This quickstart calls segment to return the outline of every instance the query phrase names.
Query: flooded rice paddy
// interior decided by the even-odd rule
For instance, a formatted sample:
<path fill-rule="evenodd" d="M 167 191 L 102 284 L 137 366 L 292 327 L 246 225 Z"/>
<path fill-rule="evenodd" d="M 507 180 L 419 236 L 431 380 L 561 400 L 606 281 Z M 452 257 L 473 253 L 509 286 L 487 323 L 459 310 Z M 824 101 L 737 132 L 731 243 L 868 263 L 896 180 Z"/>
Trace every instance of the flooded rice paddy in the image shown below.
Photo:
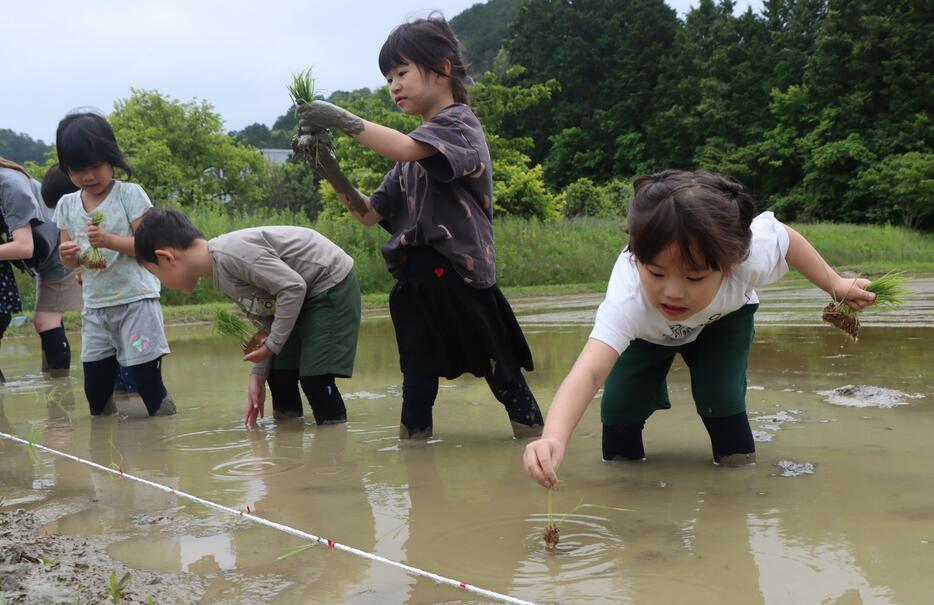
<path fill-rule="evenodd" d="M 541 537 L 546 520 L 546 493 L 526 478 L 520 460 L 524 443 L 513 440 L 507 416 L 480 379 L 464 378 L 442 384 L 435 410 L 435 439 L 423 444 L 399 444 L 398 433 L 401 388 L 393 331 L 385 312 L 371 312 L 363 325 L 354 379 L 339 381 L 351 417 L 347 425 L 315 427 L 309 410 L 305 422 L 264 420 L 256 431 L 242 427 L 247 370 L 235 343 L 215 338 L 207 325 L 170 328 L 171 355 L 164 363 L 165 379 L 180 409 L 177 417 L 149 419 L 135 397 L 118 398 L 119 418 L 90 419 L 79 379 L 42 379 L 37 338 L 4 339 L 0 365 L 10 381 L 0 389 L 0 430 L 228 506 L 448 577 L 538 603 L 858 604 L 931 603 L 934 595 L 934 279 L 913 280 L 910 304 L 898 311 L 866 311 L 860 341 L 854 344 L 818 320 L 824 297 L 792 280 L 763 291 L 749 373 L 748 408 L 758 447 L 758 465 L 739 469 L 713 467 L 707 436 L 691 402 L 687 368 L 678 359 L 669 377 L 673 409 L 656 413 L 646 425 L 646 462 L 601 462 L 599 406 L 595 400 L 572 439 L 553 503 L 562 538 L 555 552 L 545 550 Z M 75 540 L 82 548 L 56 551 L 61 560 L 32 563 L 52 574 L 76 560 L 106 574 L 129 570 L 133 598 L 161 603 L 395 603 L 494 602 L 321 545 L 296 552 L 303 540 L 9 441 L 0 440 L 0 510 L 9 525 L 25 514 L 40 535 Z M 538 365 L 528 380 L 545 408 L 588 335 L 599 294 L 514 301 Z M 41 573 L 28 577 L 5 552 L 0 587 L 9 602 L 75 602 L 76 589 L 43 587 Z M 580 502 L 632 509 L 626 512 L 574 507 Z M 16 533 L 0 522 L 7 549 Z"/>

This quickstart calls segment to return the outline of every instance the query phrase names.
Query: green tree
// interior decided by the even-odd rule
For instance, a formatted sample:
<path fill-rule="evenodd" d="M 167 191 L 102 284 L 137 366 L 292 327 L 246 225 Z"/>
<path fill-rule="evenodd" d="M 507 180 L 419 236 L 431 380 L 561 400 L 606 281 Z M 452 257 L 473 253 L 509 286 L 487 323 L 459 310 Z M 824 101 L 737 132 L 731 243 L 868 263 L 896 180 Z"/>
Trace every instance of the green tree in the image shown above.
<path fill-rule="evenodd" d="M 9 129 L 0 129 L 0 157 L 22 164 L 28 161 L 38 163 L 43 161 L 45 156 L 52 147 L 41 140 L 34 140 L 28 135 L 24 133 L 17 133 Z"/>
<path fill-rule="evenodd" d="M 471 73 L 478 75 L 493 69 L 493 61 L 501 47 L 509 26 L 517 14 L 522 0 L 489 0 L 488 2 L 478 3 L 460 13 L 450 20 L 450 25 L 465 48 Z"/>
<path fill-rule="evenodd" d="M 180 102 L 156 91 L 131 89 L 131 97 L 115 102 L 115 110 L 109 117 L 118 141 L 135 171 L 134 175 L 155 202 L 168 201 L 184 206 L 215 200 L 236 200 L 245 206 L 262 198 L 262 181 L 266 166 L 264 158 L 252 147 L 240 146 L 223 131 L 221 118 L 208 103 L 201 101 Z"/>
<path fill-rule="evenodd" d="M 859 174 L 858 187 L 874 200 L 869 217 L 881 222 L 900 223 L 911 230 L 930 225 L 934 216 L 934 153 L 912 152 L 890 156 Z"/>

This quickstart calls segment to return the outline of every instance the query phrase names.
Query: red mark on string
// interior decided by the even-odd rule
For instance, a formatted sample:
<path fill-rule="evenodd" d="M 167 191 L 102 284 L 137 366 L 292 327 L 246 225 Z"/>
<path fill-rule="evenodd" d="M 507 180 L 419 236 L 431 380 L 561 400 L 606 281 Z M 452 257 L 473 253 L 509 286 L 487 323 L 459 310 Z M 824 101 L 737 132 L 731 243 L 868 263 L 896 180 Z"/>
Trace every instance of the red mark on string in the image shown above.
<path fill-rule="evenodd" d="M 329 549 L 333 549 L 335 547 L 335 543 L 333 540 L 329 539 L 327 539 L 327 544 Z"/>

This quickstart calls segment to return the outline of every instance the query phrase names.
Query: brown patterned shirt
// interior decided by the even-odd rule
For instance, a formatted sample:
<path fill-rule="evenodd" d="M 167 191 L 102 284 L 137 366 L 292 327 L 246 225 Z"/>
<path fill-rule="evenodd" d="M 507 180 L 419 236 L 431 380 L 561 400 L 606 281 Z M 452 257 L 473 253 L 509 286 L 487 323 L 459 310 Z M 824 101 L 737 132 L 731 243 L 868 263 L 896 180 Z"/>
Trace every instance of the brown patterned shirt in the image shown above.
<path fill-rule="evenodd" d="M 384 217 L 383 225 L 393 236 L 381 247 L 387 267 L 396 277 L 400 277 L 400 268 L 406 261 L 408 247 L 429 245 L 448 259 L 466 283 L 479 289 L 495 285 L 495 255 L 492 231 L 492 176 L 489 150 L 482 127 L 477 117 L 467 105 L 457 103 L 447 107 L 408 135 L 415 140 L 432 146 L 439 152 L 417 162 L 397 163 L 370 198 L 372 207 Z"/>

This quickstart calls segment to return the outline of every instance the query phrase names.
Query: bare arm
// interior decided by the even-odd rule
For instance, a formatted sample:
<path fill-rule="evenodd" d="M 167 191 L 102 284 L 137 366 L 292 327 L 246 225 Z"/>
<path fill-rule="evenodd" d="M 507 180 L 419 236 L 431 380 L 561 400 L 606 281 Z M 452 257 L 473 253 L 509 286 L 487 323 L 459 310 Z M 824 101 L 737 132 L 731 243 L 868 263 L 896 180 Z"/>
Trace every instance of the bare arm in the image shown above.
<path fill-rule="evenodd" d="M 558 389 L 549 408 L 542 438 L 527 445 L 523 457 L 527 473 L 536 481 L 547 488 L 557 484 L 556 468 L 563 458 L 566 447 L 574 430 L 597 391 L 603 384 L 619 357 L 618 353 L 608 345 L 596 339 L 589 339 L 571 370 Z"/>
<path fill-rule="evenodd" d="M 131 257 L 135 257 L 135 238 L 132 236 L 117 236 L 106 232 L 89 221 L 87 236 L 90 244 L 98 248 L 107 248 L 121 253 Z M 142 219 L 142 216 L 131 223 L 131 230 L 135 231 Z"/>
<path fill-rule="evenodd" d="M 869 284 L 869 279 L 849 279 L 841 277 L 822 257 L 812 245 L 797 231 L 785 225 L 789 238 L 789 246 L 786 256 L 786 261 L 812 283 L 831 295 L 836 301 L 845 301 L 853 308 L 859 310 L 871 304 L 875 298 L 875 294 L 864 290 L 865 286 Z"/>
<path fill-rule="evenodd" d="M 27 225 L 16 229 L 11 234 L 11 241 L 0 245 L 0 261 L 29 259 L 33 256 L 34 248 L 34 244 L 31 226 Z"/>

